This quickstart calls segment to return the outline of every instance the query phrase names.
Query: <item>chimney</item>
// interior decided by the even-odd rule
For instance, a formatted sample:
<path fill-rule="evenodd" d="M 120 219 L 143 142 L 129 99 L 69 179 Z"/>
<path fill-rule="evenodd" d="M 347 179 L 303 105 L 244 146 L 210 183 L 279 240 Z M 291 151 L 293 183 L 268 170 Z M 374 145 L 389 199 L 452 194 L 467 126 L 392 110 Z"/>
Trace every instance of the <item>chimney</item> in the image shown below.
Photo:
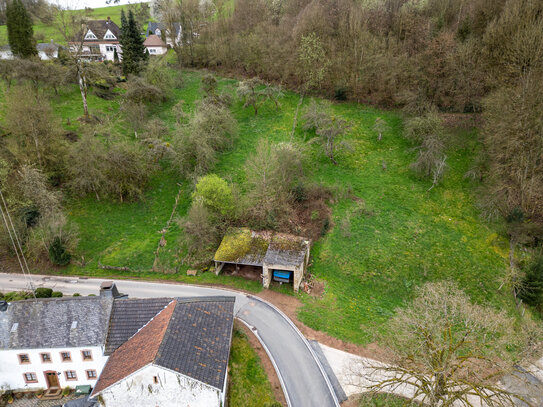
<path fill-rule="evenodd" d="M 4 312 L 7 311 L 8 307 L 8 302 L 7 302 L 3 300 L 1 300 L 0 303 L 0 312 Z"/>
<path fill-rule="evenodd" d="M 100 289 L 100 296 L 106 298 L 108 297 L 115 298 L 119 297 L 120 295 L 115 284 L 111 281 L 105 281 L 101 284 Z"/>

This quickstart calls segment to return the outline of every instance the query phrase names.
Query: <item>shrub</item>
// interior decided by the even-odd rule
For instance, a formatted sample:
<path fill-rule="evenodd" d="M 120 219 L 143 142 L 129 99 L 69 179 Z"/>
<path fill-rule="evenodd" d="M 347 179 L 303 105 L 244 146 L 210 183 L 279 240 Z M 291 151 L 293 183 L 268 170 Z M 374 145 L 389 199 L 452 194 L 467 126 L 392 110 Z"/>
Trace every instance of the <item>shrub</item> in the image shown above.
<path fill-rule="evenodd" d="M 519 296 L 523 301 L 532 306 L 537 307 L 541 310 L 543 303 L 543 251 L 539 251 L 525 269 L 525 275 L 523 283 L 523 289 L 520 291 Z"/>
<path fill-rule="evenodd" d="M 126 200 L 135 200 L 140 198 L 147 183 L 149 178 L 149 166 L 144 153 L 140 146 L 130 143 L 122 142 L 113 144 L 107 152 L 105 165 L 106 165 L 105 171 L 107 182 L 107 187 L 108 195 L 117 198 L 122 202 Z"/>
<path fill-rule="evenodd" d="M 237 124 L 231 113 L 226 107 L 208 102 L 204 101 L 199 104 L 194 115 L 192 116 L 187 125 L 178 127 L 173 139 L 173 143 L 176 154 L 176 164 L 185 176 L 195 176 L 202 175 L 209 171 L 215 164 L 217 152 L 225 150 L 228 147 L 233 145 L 234 140 L 237 135 Z"/>
<path fill-rule="evenodd" d="M 162 103 L 166 98 L 164 92 L 158 87 L 150 84 L 145 81 L 145 79 L 139 77 L 131 76 L 128 81 L 128 89 L 124 96 L 124 100 L 129 100 L 135 103 L 147 103 L 151 104 Z"/>
<path fill-rule="evenodd" d="M 70 263 L 71 257 L 59 236 L 55 236 L 49 248 L 49 258 L 52 263 L 59 266 L 64 266 Z"/>
<path fill-rule="evenodd" d="M 53 290 L 50 288 L 40 287 L 35 290 L 35 294 L 36 298 L 50 298 L 52 294 Z"/>
<path fill-rule="evenodd" d="M 213 217 L 211 213 L 204 205 L 202 201 L 195 201 L 191 206 L 186 217 L 178 221 L 179 226 L 185 231 L 181 236 L 181 244 L 186 247 L 190 260 L 193 264 L 204 263 L 208 261 L 210 257 L 216 249 L 218 245 L 220 237 L 220 232 L 219 223 Z"/>
<path fill-rule="evenodd" d="M 193 200 L 197 201 L 200 200 L 207 209 L 213 214 L 220 217 L 224 217 L 228 218 L 233 216 L 233 212 L 235 207 L 232 190 L 226 181 L 215 174 L 210 174 L 198 179 L 195 190 L 192 196 Z"/>
<path fill-rule="evenodd" d="M 78 293 L 77 293 L 75 293 L 74 292 L 73 297 L 78 297 L 82 295 Z"/>
<path fill-rule="evenodd" d="M 58 298 L 63 297 L 63 293 L 58 291 L 53 291 L 51 297 L 54 298 Z"/>

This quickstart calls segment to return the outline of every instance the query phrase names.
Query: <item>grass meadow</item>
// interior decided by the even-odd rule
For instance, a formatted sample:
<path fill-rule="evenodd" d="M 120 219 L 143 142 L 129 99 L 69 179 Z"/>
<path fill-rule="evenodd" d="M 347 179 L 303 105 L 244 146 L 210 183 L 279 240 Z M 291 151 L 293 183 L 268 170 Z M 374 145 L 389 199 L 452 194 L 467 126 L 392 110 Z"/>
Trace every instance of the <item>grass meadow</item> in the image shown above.
<path fill-rule="evenodd" d="M 464 177 L 479 146 L 474 131 L 458 131 L 451 135 L 452 148 L 448 155 L 448 170 L 442 184 L 430 190 L 431 182 L 415 178 L 409 167 L 417 153 L 403 136 L 403 120 L 398 112 L 381 110 L 355 103 L 335 103 L 333 107 L 334 114 L 350 121 L 352 129 L 345 138 L 352 147 L 337 154 L 338 165 L 333 165 L 316 144 L 307 145 L 308 161 L 306 172 L 310 182 L 326 185 L 334 192 L 331 227 L 327 234 L 313 244 L 310 273 L 326 287 L 321 297 L 293 293 L 285 286 L 276 289 L 301 299 L 303 304 L 298 317 L 309 326 L 350 342 L 365 344 L 375 341 L 380 334 L 394 335 L 386 331 L 386 321 L 393 315 L 395 308 L 404 306 L 412 297 L 414 288 L 426 282 L 447 279 L 456 281 L 474 300 L 515 311 L 510 296 L 499 288 L 506 269 L 508 242 L 497 232 L 498 227 L 483 221 L 475 204 L 475 184 Z M 176 216 L 183 217 L 189 208 L 192 185 L 167 166 L 153 175 L 143 200 L 132 203 L 97 201 L 91 196 L 84 199 L 67 198 L 65 206 L 70 218 L 79 225 L 80 235 L 79 253 L 80 263 L 60 272 L 97 276 L 112 275 L 111 271 L 99 270 L 98 263 L 129 267 L 138 273 L 114 273 L 118 276 L 176 280 L 188 282 L 223 284 L 255 292 L 262 290 L 258 283 L 233 277 L 217 276 L 208 271 L 193 278 L 186 276 L 187 265 L 183 263 L 184 254 L 177 243 L 182 232 L 174 223 L 166 235 L 167 244 L 160 251 L 160 263 L 172 274 L 151 272 L 161 230 L 170 216 L 177 193 L 181 190 Z M 243 189 L 245 182 L 244 164 L 262 137 L 275 142 L 288 141 L 299 95 L 286 91 L 278 110 L 271 103 L 264 106 L 257 115 L 237 101 L 231 108 L 239 126 L 239 137 L 233 149 L 221 155 L 214 172 Z M 171 107 L 180 100 L 184 101 L 187 113 L 202 96 L 200 81 L 203 72 L 183 71 L 183 88 L 173 90 L 173 99 L 151 110 L 151 117 L 160 117 L 173 131 L 175 122 Z M 77 131 L 78 119 L 82 114 L 79 92 L 75 87 L 62 89 L 59 96 L 51 95 L 54 110 L 65 127 Z M 133 138 L 128 126 L 118 114 L 119 100 L 103 100 L 91 94 L 89 104 L 92 115 L 117 117 L 115 127 L 121 137 Z M 372 128 L 377 117 L 384 119 L 390 127 L 380 142 Z M 237 81 L 230 79 L 220 79 L 220 89 L 233 92 Z M 298 125 L 293 138 L 302 143 L 309 138 Z M 304 98 L 304 107 L 310 99 Z"/>

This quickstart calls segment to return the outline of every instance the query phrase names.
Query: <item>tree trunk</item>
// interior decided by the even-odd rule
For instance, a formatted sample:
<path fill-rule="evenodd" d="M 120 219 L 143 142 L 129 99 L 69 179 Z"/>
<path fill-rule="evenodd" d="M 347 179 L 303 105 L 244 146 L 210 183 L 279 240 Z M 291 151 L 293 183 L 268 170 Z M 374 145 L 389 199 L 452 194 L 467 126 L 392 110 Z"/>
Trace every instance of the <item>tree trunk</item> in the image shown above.
<path fill-rule="evenodd" d="M 83 103 L 85 121 L 89 119 L 89 117 L 87 99 L 87 94 L 85 81 L 83 77 L 79 68 L 78 66 L 78 81 L 80 89 L 82 99 Z"/>

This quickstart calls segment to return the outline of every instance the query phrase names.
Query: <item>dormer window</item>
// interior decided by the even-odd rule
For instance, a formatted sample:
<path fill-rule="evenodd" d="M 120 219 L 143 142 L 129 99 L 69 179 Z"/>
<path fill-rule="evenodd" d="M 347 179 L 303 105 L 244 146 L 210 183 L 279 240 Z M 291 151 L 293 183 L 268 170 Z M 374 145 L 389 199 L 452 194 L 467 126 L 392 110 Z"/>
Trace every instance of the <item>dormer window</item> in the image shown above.
<path fill-rule="evenodd" d="M 157 36 L 161 36 L 161 30 L 157 28 L 155 32 L 155 33 Z"/>
<path fill-rule="evenodd" d="M 90 30 L 86 33 L 85 39 L 89 39 L 93 40 L 97 39 L 96 35 Z"/>
<path fill-rule="evenodd" d="M 104 39 L 108 39 L 113 40 L 117 39 L 115 35 L 109 30 L 105 33 Z"/>

